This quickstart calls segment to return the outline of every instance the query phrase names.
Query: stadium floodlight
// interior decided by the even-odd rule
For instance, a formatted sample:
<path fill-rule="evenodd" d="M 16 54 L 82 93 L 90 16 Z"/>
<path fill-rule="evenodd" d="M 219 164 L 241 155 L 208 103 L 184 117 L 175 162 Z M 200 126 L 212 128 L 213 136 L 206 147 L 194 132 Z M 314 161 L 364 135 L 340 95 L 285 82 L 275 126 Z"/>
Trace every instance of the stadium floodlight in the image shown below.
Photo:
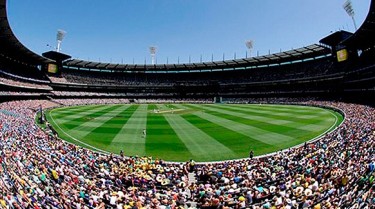
<path fill-rule="evenodd" d="M 355 16 L 355 14 L 352 4 L 351 0 L 347 0 L 343 5 L 343 7 L 347 14 L 352 18 L 355 30 L 357 30 L 357 27 L 354 16 Z"/>
<path fill-rule="evenodd" d="M 156 56 L 157 47 L 155 46 L 150 46 L 149 49 L 151 56 L 151 63 L 154 65 L 155 64 Z"/>
<path fill-rule="evenodd" d="M 57 44 L 56 51 L 59 52 L 60 52 L 61 48 L 61 45 L 62 41 L 64 38 L 66 34 L 66 31 L 59 29 L 58 28 L 57 34 L 56 41 L 57 39 Z"/>
<path fill-rule="evenodd" d="M 251 52 L 252 50 L 254 45 L 254 41 L 252 40 L 248 40 L 244 42 L 246 43 L 245 44 L 249 51 L 249 55 L 251 58 Z M 246 59 L 247 57 L 247 50 L 246 52 Z"/>

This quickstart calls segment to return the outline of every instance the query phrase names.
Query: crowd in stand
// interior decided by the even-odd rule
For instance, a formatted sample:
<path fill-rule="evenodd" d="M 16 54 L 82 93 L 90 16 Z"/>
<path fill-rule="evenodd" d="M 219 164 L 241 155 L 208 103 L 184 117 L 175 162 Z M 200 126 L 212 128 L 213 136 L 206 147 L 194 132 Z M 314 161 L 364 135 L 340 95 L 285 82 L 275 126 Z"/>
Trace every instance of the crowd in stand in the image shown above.
<path fill-rule="evenodd" d="M 54 99 L 53 101 L 59 104 L 66 106 L 81 105 L 100 104 L 125 104 L 129 103 L 129 99 Z"/>
<path fill-rule="evenodd" d="M 100 72 L 76 70 L 66 69 L 62 71 L 60 76 L 56 76 L 50 77 L 52 82 L 65 83 L 71 83 L 95 85 L 137 85 L 172 86 L 176 84 L 183 85 L 208 85 L 213 81 L 219 81 L 223 84 L 258 82 L 276 81 L 296 79 L 304 79 L 314 77 L 318 77 L 336 74 L 342 72 L 342 65 L 338 69 L 330 59 L 324 59 L 322 60 L 318 60 L 306 62 L 303 62 L 291 65 L 280 65 L 272 67 L 261 68 L 257 69 L 237 70 L 211 72 L 189 73 L 118 73 Z"/>
<path fill-rule="evenodd" d="M 51 80 L 52 83 L 69 83 L 64 77 L 53 75 L 51 75 L 47 77 Z"/>
<path fill-rule="evenodd" d="M 65 106 L 82 105 L 95 104 L 119 104 L 140 103 L 212 103 L 212 99 L 124 99 L 126 98 L 121 99 L 115 98 L 117 99 L 54 99 L 53 101 L 59 104 L 61 104 Z"/>
<path fill-rule="evenodd" d="M 135 101 L 138 103 L 173 103 L 197 103 L 204 104 L 211 103 L 214 101 L 211 99 L 206 99 L 200 98 L 202 99 L 186 98 L 181 98 L 177 99 L 139 99 Z"/>
<path fill-rule="evenodd" d="M 49 81 L 31 77 L 24 77 L 21 75 L 14 74 L 6 71 L 3 71 L 7 68 L 2 68 L 1 62 L 0 65 L 0 83 L 2 84 L 19 87 L 24 87 L 40 89 L 45 89 L 52 90 L 52 88 L 48 85 Z"/>
<path fill-rule="evenodd" d="M 374 140 L 375 134 L 375 109 L 367 106 L 334 102 L 303 101 L 304 104 L 330 106 L 341 110 L 346 114 L 345 122 L 333 132 L 314 142 L 306 143 L 302 146 L 282 151 L 266 157 L 253 158 L 215 163 L 196 163 L 192 161 L 184 163 L 169 163 L 149 157 L 126 157 L 119 155 L 97 153 L 60 140 L 50 133 L 42 131 L 34 122 L 34 114 L 40 107 L 47 108 L 59 105 L 55 102 L 39 100 L 40 101 L 15 101 L 0 104 L 0 208 L 73 208 L 77 209 L 92 208 L 98 209 L 113 208 L 119 209 L 162 208 L 191 208 L 195 207 L 204 208 L 321 208 L 373 208 L 375 204 L 374 184 L 375 176 Z M 189 184 L 188 174 L 195 174 L 198 182 Z M 72 106 L 76 101 L 60 102 Z"/>
<path fill-rule="evenodd" d="M 24 80 L 22 81 L 37 83 L 47 84 L 51 83 L 47 80 L 43 80 L 32 78 L 25 77 L 11 73 L 4 71 L 0 69 L 0 74 L 3 74 L 5 76 L 9 76 L 7 77 L 12 78 L 16 80 Z"/>
<path fill-rule="evenodd" d="M 163 81 L 157 78 L 148 78 L 141 74 L 131 73 L 132 74 L 104 73 L 99 73 L 89 72 L 91 73 L 76 71 L 62 71 L 60 76 L 50 76 L 51 82 L 64 83 L 86 84 L 97 85 L 135 85 L 140 86 L 154 85 L 173 86 L 173 81 L 163 79 Z"/>
<path fill-rule="evenodd" d="M 300 104 L 303 102 L 305 103 L 311 101 L 317 100 L 317 98 L 311 97 L 306 97 L 302 98 L 255 98 L 257 99 L 251 98 L 252 99 L 246 98 L 223 98 L 223 102 L 225 103 L 234 104 L 246 104 L 244 103 L 255 104 L 270 103 L 273 104 L 273 103 L 280 104 L 284 104 L 282 103 L 288 104 L 295 103 Z"/>
<path fill-rule="evenodd" d="M 32 92 L 16 91 L 0 91 L 0 96 L 39 96 L 42 94 L 38 92 Z"/>
<path fill-rule="evenodd" d="M 60 96 L 75 97 L 92 97 L 90 96 L 99 97 L 124 97 L 141 96 L 145 97 L 149 96 L 156 97 L 170 97 L 174 95 L 174 93 L 160 93 L 148 92 L 150 93 L 140 92 L 135 93 L 133 92 L 121 92 L 123 93 L 117 92 L 98 92 L 78 91 L 51 91 L 51 93 L 55 96 L 62 97 Z"/>
<path fill-rule="evenodd" d="M 50 92 L 57 96 L 127 96 L 127 94 L 125 93 L 119 93 L 101 92 L 94 92 L 76 91 L 54 91 Z"/>
<path fill-rule="evenodd" d="M 5 77 L 1 77 L 1 73 L 0 75 L 0 83 L 7 85 L 19 87 L 26 87 L 39 89 L 43 89 L 52 90 L 52 89 L 49 85 L 43 84 L 32 83 L 20 81 L 12 79 L 7 78 Z"/>

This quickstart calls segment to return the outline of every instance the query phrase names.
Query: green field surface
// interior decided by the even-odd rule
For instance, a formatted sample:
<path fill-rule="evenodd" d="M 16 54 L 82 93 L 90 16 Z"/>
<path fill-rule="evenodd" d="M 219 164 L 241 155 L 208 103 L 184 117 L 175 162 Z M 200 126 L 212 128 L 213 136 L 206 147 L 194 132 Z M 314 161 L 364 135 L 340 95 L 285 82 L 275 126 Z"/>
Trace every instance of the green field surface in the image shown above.
<path fill-rule="evenodd" d="M 291 147 L 320 136 L 338 126 L 343 120 L 343 116 L 335 111 L 316 107 L 291 105 L 239 104 L 233 105 L 225 104 L 121 104 L 119 105 L 96 105 L 65 107 L 54 109 L 47 112 L 47 119 L 58 133 L 60 137 L 67 141 L 98 151 L 102 150 L 118 154 L 122 149 L 127 156 L 151 156 L 169 161 L 185 161 L 192 159 L 199 161 L 214 161 L 243 158 L 248 157 L 249 151 L 253 150 L 255 155 L 262 155 Z M 146 129 L 146 136 L 142 133 Z"/>

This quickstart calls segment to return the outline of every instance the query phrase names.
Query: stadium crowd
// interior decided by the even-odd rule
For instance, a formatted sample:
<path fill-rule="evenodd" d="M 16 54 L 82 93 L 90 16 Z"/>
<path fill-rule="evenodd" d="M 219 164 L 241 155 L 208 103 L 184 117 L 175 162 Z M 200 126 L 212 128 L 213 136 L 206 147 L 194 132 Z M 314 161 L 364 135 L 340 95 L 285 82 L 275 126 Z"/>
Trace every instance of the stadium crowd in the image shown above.
<path fill-rule="evenodd" d="M 123 99 L 115 98 L 100 98 L 96 99 L 53 99 L 53 101 L 59 104 L 66 106 L 80 105 L 99 104 L 120 104 L 139 103 L 149 103 L 147 104 L 154 103 L 212 103 L 212 99 L 131 99 L 121 98 Z"/>
<path fill-rule="evenodd" d="M 28 78 L 14 74 L 7 72 L 2 70 L 1 65 L 0 66 L 0 84 L 8 85 L 12 86 L 23 87 L 31 88 L 42 89 L 52 90 L 52 88 L 48 85 L 49 83 L 48 81 L 37 79 L 32 78 Z"/>
<path fill-rule="evenodd" d="M 293 80 L 329 76 L 342 74 L 343 65 L 337 66 L 329 59 L 324 58 L 321 60 L 307 61 L 299 63 L 289 64 L 263 68 L 261 67 L 253 69 L 228 70 L 211 72 L 189 73 L 185 72 L 179 73 L 131 73 L 111 72 L 87 71 L 83 70 L 65 69 L 62 70 L 59 76 L 54 75 L 49 77 L 52 82 L 59 83 L 68 83 L 92 85 L 117 86 L 173 86 L 177 84 L 188 86 L 191 85 L 199 85 L 203 86 L 208 85 L 213 81 L 219 81 L 223 84 L 233 84 L 259 82 L 273 82 L 287 80 Z"/>
<path fill-rule="evenodd" d="M 296 208 L 373 208 L 375 204 L 374 184 L 375 176 L 374 140 L 375 134 L 375 109 L 367 106 L 335 102 L 306 101 L 302 104 L 319 105 L 337 108 L 344 112 L 346 116 L 344 123 L 334 131 L 315 141 L 267 156 L 230 161 L 210 163 L 196 163 L 192 161 L 184 163 L 170 163 L 148 157 L 128 156 L 99 153 L 62 141 L 50 132 L 41 130 L 35 123 L 34 117 L 39 108 L 57 107 L 58 103 L 45 100 L 36 100 L 32 101 L 15 101 L 0 104 L 0 208 L 47 208 L 76 209 L 93 208 L 97 209 L 114 208 L 118 209 L 165 208 L 284 208 L 289 209 Z M 197 182 L 189 182 L 189 174 L 196 174 Z"/>
<path fill-rule="evenodd" d="M 26 82 L 16 80 L 7 78 L 6 77 L 2 77 L 0 73 L 0 84 L 3 84 L 13 86 L 21 87 L 32 88 L 39 89 L 52 90 L 52 89 L 49 85 L 45 84 L 41 84 Z"/>
<path fill-rule="evenodd" d="M 13 91 L 0 91 L 0 96 L 39 96 L 42 94 L 38 92 L 29 92 Z"/>
<path fill-rule="evenodd" d="M 53 101 L 59 104 L 66 106 L 82 105 L 99 104 L 125 104 L 129 103 L 129 99 L 108 99 L 99 99 L 101 98 L 96 99 L 92 98 L 93 99 L 54 99 Z"/>
<path fill-rule="evenodd" d="M 69 91 L 51 91 L 52 94 L 56 96 L 66 96 L 75 97 L 84 96 L 88 97 L 97 96 L 103 97 L 108 96 L 114 96 L 123 97 L 127 95 L 126 93 L 119 93 L 101 92 L 94 92 L 76 91 L 77 92 Z"/>

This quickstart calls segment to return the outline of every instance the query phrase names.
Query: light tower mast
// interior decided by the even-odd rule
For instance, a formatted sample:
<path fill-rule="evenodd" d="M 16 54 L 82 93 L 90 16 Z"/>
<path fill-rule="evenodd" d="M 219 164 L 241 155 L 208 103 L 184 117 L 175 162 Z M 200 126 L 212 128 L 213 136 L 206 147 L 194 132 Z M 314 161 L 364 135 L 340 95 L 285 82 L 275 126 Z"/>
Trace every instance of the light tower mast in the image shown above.
<path fill-rule="evenodd" d="M 149 49 L 151 57 L 151 63 L 152 65 L 156 64 L 156 55 L 157 47 L 155 46 L 150 46 Z"/>
<path fill-rule="evenodd" d="M 249 57 L 251 57 L 251 52 L 253 48 L 254 42 L 253 40 L 248 40 L 244 42 L 246 43 L 245 44 L 248 49 L 249 53 Z M 246 52 L 246 59 L 248 57 L 247 50 Z"/>
<path fill-rule="evenodd" d="M 357 31 L 357 27 L 356 22 L 354 17 L 355 15 L 354 9 L 353 9 L 351 0 L 347 0 L 344 4 L 343 7 L 346 12 L 352 19 L 354 25 L 355 31 Z"/>
<path fill-rule="evenodd" d="M 62 41 L 64 38 L 66 34 L 66 31 L 59 29 L 58 28 L 57 34 L 57 38 L 56 36 L 57 43 L 56 52 L 60 52 L 61 50 L 61 45 Z"/>

